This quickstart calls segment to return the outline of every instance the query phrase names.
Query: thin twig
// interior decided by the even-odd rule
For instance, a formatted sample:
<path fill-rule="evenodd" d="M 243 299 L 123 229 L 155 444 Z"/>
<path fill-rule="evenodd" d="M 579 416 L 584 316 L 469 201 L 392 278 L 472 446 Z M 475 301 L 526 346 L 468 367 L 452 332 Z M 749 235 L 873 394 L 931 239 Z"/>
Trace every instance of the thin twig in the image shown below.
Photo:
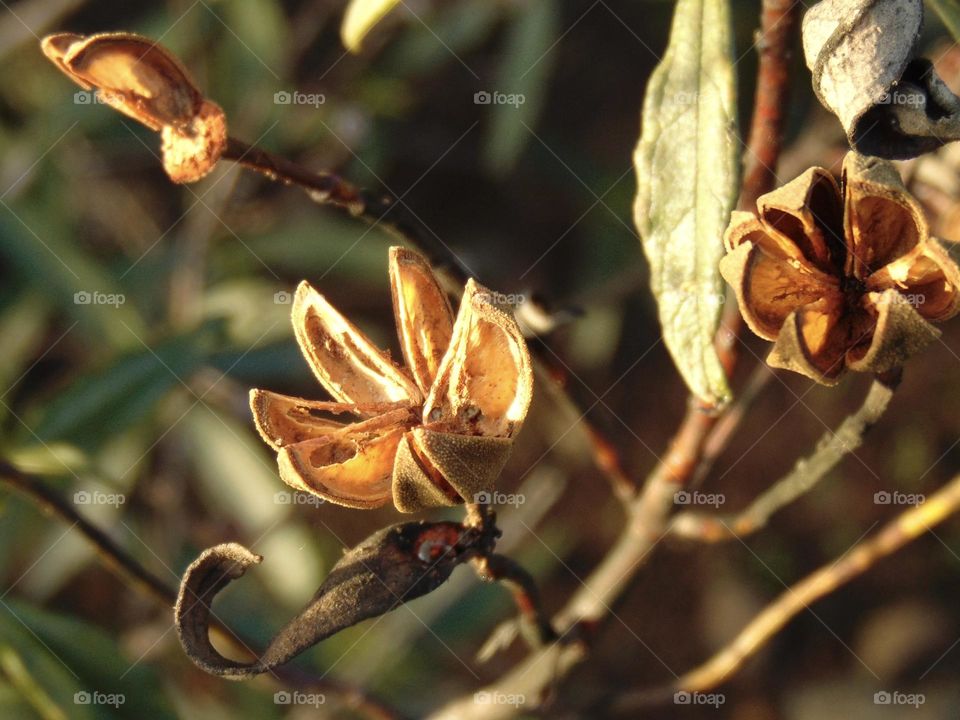
<path fill-rule="evenodd" d="M 776 375 L 774 370 L 762 362 L 755 367 L 744 387 L 740 389 L 735 399 L 718 420 L 705 440 L 699 463 L 689 483 L 690 487 L 696 487 L 707 477 L 716 461 L 726 448 L 753 403 Z"/>
<path fill-rule="evenodd" d="M 101 561 L 131 588 L 169 609 L 176 603 L 178 590 L 150 571 L 98 527 L 85 518 L 59 493 L 31 474 L 22 471 L 7 462 L 0 460 L 0 481 L 21 493 L 40 508 L 75 526 L 85 539 L 93 545 Z M 327 678 L 317 678 L 293 668 L 277 668 L 273 674 L 278 680 L 291 687 L 315 689 L 340 699 L 346 707 L 362 712 L 368 717 L 378 720 L 396 720 L 403 717 L 401 713 L 369 695 L 359 688 Z M 257 656 L 252 645 L 214 617 L 209 625 L 219 641 L 227 645 L 233 652 L 253 658 Z"/>
<path fill-rule="evenodd" d="M 452 283 L 461 287 L 472 274 L 456 255 L 427 227 L 412 213 L 405 210 L 401 202 L 381 193 L 373 193 L 359 188 L 333 173 L 311 171 L 291 161 L 231 137 L 223 154 L 222 159 L 230 160 L 286 185 L 300 187 L 315 203 L 334 205 L 371 224 L 382 228 L 404 242 L 422 251 L 434 268 L 449 275 Z"/>
<path fill-rule="evenodd" d="M 630 585 L 648 555 L 667 529 L 675 492 L 689 482 L 699 464 L 708 437 L 722 413 L 709 412 L 692 398 L 685 416 L 666 453 L 644 484 L 642 490 L 626 505 L 628 516 L 622 535 L 554 620 L 553 626 L 560 634 L 560 640 L 536 652 L 484 690 L 528 699 L 532 703 L 588 655 L 584 638 L 597 622 L 609 617 L 613 603 Z M 764 0 L 762 6 L 757 95 L 739 207 L 753 209 L 757 197 L 773 189 L 776 179 L 774 169 L 780 150 L 789 60 L 800 5 L 792 0 Z M 472 694 L 447 704 L 431 716 L 431 720 L 491 720 L 515 716 L 520 710 L 507 704 L 477 705 Z M 714 344 L 728 377 L 736 362 L 739 331 L 742 323 L 735 303 L 727 303 Z"/>
<path fill-rule="evenodd" d="M 811 455 L 797 461 L 793 469 L 756 498 L 744 511 L 728 517 L 690 511 L 674 515 L 669 532 L 674 536 L 710 542 L 719 542 L 749 535 L 764 527 L 772 515 L 815 487 L 843 458 L 861 446 L 864 436 L 882 416 L 888 407 L 899 379 L 899 373 L 891 377 L 875 380 L 860 408 L 844 420 L 835 432 L 828 430 L 821 439 Z"/>
<path fill-rule="evenodd" d="M 520 614 L 521 628 L 529 631 L 524 633 L 533 648 L 537 648 L 558 638 L 543 608 L 539 591 L 531 575 L 515 561 L 508 557 L 495 553 L 475 558 L 472 563 L 479 576 L 486 581 L 500 582 L 510 589 Z"/>
<path fill-rule="evenodd" d="M 761 612 L 727 645 L 706 662 L 683 675 L 667 687 L 633 694 L 621 698 L 616 705 L 617 710 L 626 711 L 667 700 L 675 691 L 706 692 L 718 686 L 741 668 L 760 648 L 795 616 L 815 602 L 868 570 L 879 560 L 893 553 L 956 513 L 960 510 L 960 476 L 957 476 L 923 503 L 904 511 L 875 534 L 857 545 L 841 557 L 826 564 L 785 591 Z"/>

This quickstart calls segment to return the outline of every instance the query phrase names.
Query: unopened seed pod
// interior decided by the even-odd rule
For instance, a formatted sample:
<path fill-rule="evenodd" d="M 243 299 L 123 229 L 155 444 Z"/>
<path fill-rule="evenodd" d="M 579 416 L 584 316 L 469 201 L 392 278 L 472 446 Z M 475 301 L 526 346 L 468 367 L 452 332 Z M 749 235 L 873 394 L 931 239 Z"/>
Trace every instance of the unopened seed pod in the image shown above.
<path fill-rule="evenodd" d="M 946 143 L 960 138 L 960 101 L 935 73 L 930 61 L 915 56 L 923 20 L 923 0 L 823 0 L 808 11 L 803 20 L 803 46 L 807 65 L 812 72 L 814 92 L 823 104 L 838 117 L 852 147 L 861 153 L 890 159 L 907 158 L 931 151 Z"/>

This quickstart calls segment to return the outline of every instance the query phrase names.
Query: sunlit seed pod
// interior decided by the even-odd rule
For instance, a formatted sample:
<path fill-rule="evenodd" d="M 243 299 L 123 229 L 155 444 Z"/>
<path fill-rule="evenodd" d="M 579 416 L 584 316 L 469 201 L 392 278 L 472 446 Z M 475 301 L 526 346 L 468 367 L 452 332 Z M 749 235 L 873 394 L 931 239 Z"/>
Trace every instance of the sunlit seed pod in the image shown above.
<path fill-rule="evenodd" d="M 292 318 L 297 340 L 316 377 L 334 398 L 332 402 L 307 400 L 259 390 L 251 391 L 251 407 L 259 433 L 277 452 L 281 478 L 291 486 L 341 505 L 359 508 L 377 507 L 391 499 L 402 513 L 475 502 L 480 495 L 491 495 L 531 402 L 533 378 L 529 352 L 514 318 L 492 304 L 493 293 L 469 280 L 456 316 L 426 259 L 410 250 L 391 248 L 390 276 L 396 322 L 406 367 L 399 367 L 309 284 L 301 283 L 293 301 Z M 348 413 L 359 419 L 352 423 L 326 417 Z"/>
<path fill-rule="evenodd" d="M 127 33 L 102 33 L 86 37 L 67 33 L 46 36 L 41 43 L 42 51 L 65 74 L 86 90 L 94 90 L 103 102 L 161 134 L 164 168 L 174 182 L 193 182 L 210 173 L 228 144 L 225 114 L 219 106 L 203 97 L 185 68 L 176 57 L 160 45 L 144 37 Z"/>

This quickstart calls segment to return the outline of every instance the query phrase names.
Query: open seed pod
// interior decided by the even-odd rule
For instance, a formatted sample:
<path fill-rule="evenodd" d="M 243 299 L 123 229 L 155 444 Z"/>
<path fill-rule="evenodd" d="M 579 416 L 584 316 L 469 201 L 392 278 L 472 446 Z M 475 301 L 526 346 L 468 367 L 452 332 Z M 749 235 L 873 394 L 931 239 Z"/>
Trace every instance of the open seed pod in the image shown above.
<path fill-rule="evenodd" d="M 300 285 L 294 299 L 292 317 L 298 344 L 318 380 L 335 401 L 314 401 L 253 389 L 250 404 L 259 430 L 266 442 L 277 451 L 281 478 L 294 488 L 352 508 L 373 508 L 392 500 L 401 512 L 475 501 L 479 494 L 491 494 L 527 412 L 532 394 L 532 369 L 526 344 L 513 317 L 493 305 L 493 294 L 472 280 L 467 283 L 456 319 L 431 267 L 421 255 L 401 248 L 390 249 L 390 276 L 395 318 L 406 368 L 399 367 L 306 282 Z M 330 416 L 354 416 L 354 423 Z"/>
<path fill-rule="evenodd" d="M 826 385 L 836 384 L 847 369 L 881 374 L 900 365 L 940 336 L 933 324 L 960 313 L 960 269 L 930 234 L 921 208 L 904 187 L 894 166 L 884 159 L 849 153 L 844 162 L 841 186 L 824 168 L 811 168 L 797 178 L 758 199 L 756 213 L 734 212 L 724 240 L 729 252 L 720 265 L 721 273 L 734 289 L 745 321 L 756 334 L 775 343 L 767 360 L 769 365 L 798 372 Z"/>
<path fill-rule="evenodd" d="M 823 0 L 807 12 L 803 21 L 803 45 L 807 65 L 813 73 L 813 87 L 820 101 L 839 118 L 852 147 L 861 153 L 892 159 L 913 157 L 960 138 L 960 101 L 935 73 L 930 62 L 915 56 L 923 19 L 923 0 Z"/>
<path fill-rule="evenodd" d="M 225 115 L 219 106 L 203 97 L 183 65 L 166 49 L 147 38 L 129 33 L 102 33 L 86 37 L 68 32 L 46 36 L 41 43 L 42 51 L 65 74 L 86 90 L 95 90 L 99 100 L 161 134 L 164 169 L 174 182 L 195 182 L 212 170 L 226 146 L 227 136 Z"/>

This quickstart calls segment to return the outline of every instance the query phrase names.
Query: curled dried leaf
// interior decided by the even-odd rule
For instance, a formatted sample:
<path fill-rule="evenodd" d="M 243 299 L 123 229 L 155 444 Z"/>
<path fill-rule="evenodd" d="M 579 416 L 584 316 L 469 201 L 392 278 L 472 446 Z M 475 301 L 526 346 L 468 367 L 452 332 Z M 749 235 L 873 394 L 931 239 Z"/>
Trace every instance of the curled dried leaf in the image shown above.
<path fill-rule="evenodd" d="M 239 544 L 231 543 L 210 548 L 191 564 L 184 574 L 174 612 L 176 629 L 182 646 L 190 659 L 205 672 L 233 679 L 242 679 L 266 672 L 286 662 L 331 635 L 366 619 L 379 616 L 434 590 L 446 580 L 457 565 L 486 550 L 490 539 L 479 530 L 447 522 L 435 523 L 406 523 L 379 531 L 345 554 L 334 566 L 308 605 L 275 635 L 261 655 L 254 662 L 244 663 L 224 657 L 209 641 L 209 621 L 212 603 L 216 594 L 262 559 Z"/>

